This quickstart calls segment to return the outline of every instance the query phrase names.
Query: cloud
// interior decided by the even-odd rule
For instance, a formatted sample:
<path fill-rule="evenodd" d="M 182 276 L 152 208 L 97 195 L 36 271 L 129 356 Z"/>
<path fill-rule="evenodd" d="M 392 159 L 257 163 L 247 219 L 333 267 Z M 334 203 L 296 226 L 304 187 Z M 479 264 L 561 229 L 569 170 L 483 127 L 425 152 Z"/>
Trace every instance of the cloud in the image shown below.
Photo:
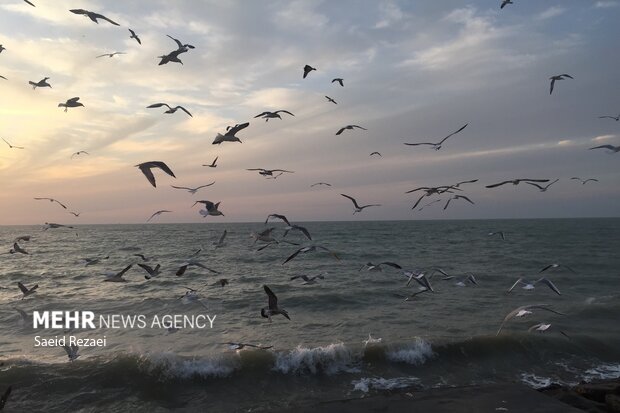
<path fill-rule="evenodd" d="M 538 14 L 536 17 L 539 20 L 545 20 L 553 18 L 563 14 L 566 10 L 565 8 L 557 6 L 553 6 Z"/>
<path fill-rule="evenodd" d="M 594 6 L 596 8 L 609 8 L 616 7 L 620 5 L 620 3 L 617 1 L 609 0 L 611 1 L 597 1 Z"/>

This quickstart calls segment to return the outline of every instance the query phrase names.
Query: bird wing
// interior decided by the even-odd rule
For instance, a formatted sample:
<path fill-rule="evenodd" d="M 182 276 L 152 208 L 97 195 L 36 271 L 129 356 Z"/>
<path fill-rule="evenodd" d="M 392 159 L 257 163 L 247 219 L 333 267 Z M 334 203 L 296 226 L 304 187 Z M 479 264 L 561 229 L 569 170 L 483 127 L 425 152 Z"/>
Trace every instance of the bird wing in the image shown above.
<path fill-rule="evenodd" d="M 20 282 L 16 283 L 23 294 L 27 294 L 29 291 L 30 290 L 26 287 Z"/>
<path fill-rule="evenodd" d="M 460 132 L 468 126 L 468 123 L 467 123 L 456 131 L 450 134 L 441 140 L 438 144 L 441 144 L 446 140 L 452 136 Z"/>
<path fill-rule="evenodd" d="M 53 199 L 52 200 L 52 201 L 57 203 L 62 207 L 65 209 L 67 209 L 67 207 L 63 204 L 57 200 Z"/>
<path fill-rule="evenodd" d="M 360 208 L 356 201 L 353 197 L 343 194 L 340 195 L 351 200 L 356 208 Z"/>
<path fill-rule="evenodd" d="M 574 79 L 571 75 L 567 74 L 563 74 L 560 76 L 569 78 L 571 79 Z"/>
<path fill-rule="evenodd" d="M 123 276 L 128 270 L 132 268 L 133 264 L 129 264 L 129 265 L 125 267 L 125 268 L 115 275 L 115 277 L 119 277 L 119 278 Z"/>
<path fill-rule="evenodd" d="M 150 105 L 146 107 L 149 108 L 158 108 L 164 106 L 168 107 L 170 110 L 171 108 L 168 104 L 164 103 L 155 103 Z"/>
<path fill-rule="evenodd" d="M 78 97 L 74 97 L 69 99 L 65 102 L 70 103 L 76 103 L 80 98 Z"/>
<path fill-rule="evenodd" d="M 213 182 L 205 185 L 200 186 L 194 189 L 200 189 L 206 187 L 212 186 L 215 182 L 214 180 Z"/>
<path fill-rule="evenodd" d="M 219 157 L 218 155 L 211 164 L 212 166 L 216 166 L 215 165 Z"/>
<path fill-rule="evenodd" d="M 519 278 L 507 291 L 507 293 L 510 293 L 518 284 L 522 283 L 523 279 L 521 278 Z"/>
<path fill-rule="evenodd" d="M 529 184 L 538 188 L 542 190 L 543 189 L 544 189 L 543 187 L 535 183 L 530 182 L 526 182 L 524 183 Z"/>
<path fill-rule="evenodd" d="M 464 199 L 470 203 L 472 204 L 476 204 L 468 198 L 468 197 L 460 195 L 455 195 L 455 199 L 460 198 L 460 199 Z"/>
<path fill-rule="evenodd" d="M 551 78 L 550 87 L 550 93 L 551 95 L 554 88 L 555 78 Z"/>
<path fill-rule="evenodd" d="M 289 256 L 282 264 L 283 265 L 289 261 L 295 258 L 305 247 L 299 249 Z M 271 244 L 266 244 L 269 245 Z"/>
<path fill-rule="evenodd" d="M 601 146 L 598 146 L 594 147 L 588 149 L 592 150 L 590 149 L 595 149 L 604 148 L 614 150 L 615 148 L 611 145 L 599 145 Z"/>
<path fill-rule="evenodd" d="M 356 125 L 350 125 L 350 126 L 364 130 L 368 130 L 366 128 Z"/>
<path fill-rule="evenodd" d="M 276 114 L 281 112 L 286 113 L 292 116 L 296 116 L 294 114 L 286 110 L 280 110 L 273 112 L 276 113 Z"/>
<path fill-rule="evenodd" d="M 222 244 L 227 234 L 227 230 L 224 230 L 224 231 L 220 238 L 218 243 Z"/>
<path fill-rule="evenodd" d="M 269 309 L 276 309 L 278 308 L 277 303 L 277 298 L 276 296 L 267 285 L 263 285 L 263 287 L 265 291 L 268 296 L 268 303 Z"/>
<path fill-rule="evenodd" d="M 188 264 L 184 265 L 183 265 L 180 267 L 179 268 L 175 274 L 177 276 L 182 276 L 186 271 L 188 267 Z"/>
<path fill-rule="evenodd" d="M 228 136 L 233 136 L 238 132 L 243 129 L 249 126 L 250 123 L 248 122 L 242 124 L 238 124 L 228 130 L 225 135 Z"/>
<path fill-rule="evenodd" d="M 143 269 L 149 274 L 153 274 L 154 271 L 153 268 L 148 265 L 140 263 L 136 264 Z"/>
<path fill-rule="evenodd" d="M 142 172 L 153 187 L 156 187 L 156 183 L 155 178 L 149 166 L 144 164 L 140 164 L 142 165 L 138 165 L 138 167 Z"/>
<path fill-rule="evenodd" d="M 183 111 L 191 117 L 193 117 L 193 116 L 188 110 L 181 106 L 176 106 L 177 109 L 181 109 Z"/>
<path fill-rule="evenodd" d="M 295 225 L 293 228 L 297 229 L 303 233 L 309 240 L 312 240 L 310 233 L 308 231 L 305 227 Z"/>
<path fill-rule="evenodd" d="M 559 290 L 550 280 L 545 277 L 544 277 L 534 282 L 536 283 L 533 284 L 542 283 L 548 286 L 551 290 L 555 292 L 556 294 L 561 295 L 560 291 Z"/>
<path fill-rule="evenodd" d="M 160 161 L 153 161 L 149 163 L 151 164 L 151 165 L 158 168 L 162 170 L 169 175 L 176 178 L 176 177 L 172 171 L 164 162 Z"/>
<path fill-rule="evenodd" d="M 496 184 L 488 185 L 487 184 L 486 188 L 493 188 L 498 187 L 505 184 L 512 183 L 512 181 L 504 181 Z"/>
<path fill-rule="evenodd" d="M 522 181 L 539 182 L 547 182 L 550 180 L 548 179 L 518 179 L 518 181 Z"/>
<path fill-rule="evenodd" d="M 449 198 L 444 207 L 443 210 L 447 209 L 448 206 L 452 199 L 455 199 L 453 198 Z"/>
<path fill-rule="evenodd" d="M 337 131 L 336 135 L 340 135 L 346 128 L 347 127 L 344 127 L 342 128 Z"/>
<path fill-rule="evenodd" d="M 92 15 L 96 18 L 94 19 L 100 18 L 107 21 L 112 24 L 117 26 L 121 26 L 119 24 L 110 19 L 103 15 L 96 13 L 92 13 Z"/>
<path fill-rule="evenodd" d="M 275 172 L 290 173 L 294 173 L 294 171 L 285 170 L 279 169 L 274 169 L 272 170 L 271 171 L 271 172 Z"/>
<path fill-rule="evenodd" d="M 105 56 L 110 56 L 110 54 L 104 54 L 96 56 L 96 58 L 104 57 Z"/>
<path fill-rule="evenodd" d="M 425 194 L 421 196 L 416 202 L 413 206 L 412 209 L 414 209 L 418 206 L 422 199 L 426 197 L 427 195 Z"/>
<path fill-rule="evenodd" d="M 87 15 L 89 12 L 83 9 L 70 9 L 70 13 L 71 12 L 75 14 Z"/>
<path fill-rule="evenodd" d="M 255 116 L 254 117 L 254 118 L 258 118 L 269 114 L 272 112 L 266 111 L 264 112 L 262 112 L 262 113 Z"/>
<path fill-rule="evenodd" d="M 397 269 L 401 269 L 403 268 L 399 265 L 395 263 L 391 262 L 382 262 L 378 265 L 387 265 Z"/>
<path fill-rule="evenodd" d="M 436 146 L 436 144 L 434 143 L 429 143 L 423 142 L 425 143 L 403 143 L 406 145 L 410 146 L 427 145 Z"/>
<path fill-rule="evenodd" d="M 194 188 L 182 187 L 172 185 L 170 186 L 176 189 L 191 190 Z"/>

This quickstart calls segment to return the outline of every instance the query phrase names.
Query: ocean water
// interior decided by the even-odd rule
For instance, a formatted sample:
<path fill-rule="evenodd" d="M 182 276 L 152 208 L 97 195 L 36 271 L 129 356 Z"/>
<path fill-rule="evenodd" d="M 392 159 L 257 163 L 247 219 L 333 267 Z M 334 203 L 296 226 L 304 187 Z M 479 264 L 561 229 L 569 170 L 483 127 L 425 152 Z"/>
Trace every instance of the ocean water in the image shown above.
<path fill-rule="evenodd" d="M 356 397 L 401 387 L 427 388 L 503 382 L 523 382 L 533 387 L 620 376 L 620 219 L 559 219 L 545 220 L 410 221 L 388 222 L 304 222 L 315 243 L 336 252 L 340 261 L 323 251 L 301 254 L 284 265 L 285 258 L 309 242 L 298 232 L 289 233 L 285 241 L 257 251 L 264 243 L 254 243 L 249 233 L 267 228 L 262 223 L 150 225 L 102 225 L 44 230 L 35 226 L 0 227 L 0 236 L 7 252 L 16 236 L 31 235 L 31 241 L 20 243 L 30 254 L 0 254 L 0 393 L 11 384 L 13 391 L 7 406 L 17 411 L 200 411 L 208 407 L 209 412 L 268 411 L 300 403 Z M 92 311 L 97 315 L 144 315 L 148 321 L 167 314 L 216 316 L 212 328 L 189 328 L 171 332 L 164 328 L 78 329 L 67 333 L 61 329 L 32 328 L 32 311 Z M 430 279 L 436 293 L 423 293 L 405 301 L 419 287 L 406 285 L 407 279 L 399 270 L 386 266 L 382 271 L 359 270 L 364 263 L 394 262 L 409 270 L 439 267 L 449 274 L 474 273 L 479 285 L 460 286 L 437 273 Z M 83 338 L 106 338 L 106 347 L 80 348 L 80 358 L 70 363 L 62 347 L 35 347 L 35 337 L 72 336 Z M 520 277 L 536 281 L 540 269 L 551 263 L 562 263 L 576 272 L 561 267 L 543 273 L 561 290 L 561 297 L 540 283 L 533 291 L 516 287 L 509 295 L 505 292 Z M 132 254 L 149 256 L 148 265 L 162 264 L 161 274 L 149 280 L 136 264 L 125 275 L 126 283 L 103 282 L 106 274 L 143 261 Z M 263 285 L 270 286 L 292 319 L 274 315 L 272 323 L 260 316 L 260 309 L 268 305 Z M 531 304 L 547 304 L 564 315 L 541 311 L 511 321 L 496 335 L 504 316 L 517 307 Z M 197 260 L 220 274 L 191 266 L 183 276 L 174 275 L 181 264 L 200 247 Z M 289 278 L 294 275 L 325 273 L 325 278 L 310 286 Z M 267 349 L 230 350 L 225 342 L 242 342 L 274 347 Z M 23 299 L 16 282 L 39 286 L 36 293 Z M 552 325 L 545 333 L 528 332 L 529 326 L 545 322 Z M 198 291 L 199 302 L 181 299 L 188 287 Z M 213 244 L 227 230 L 226 246 L 217 249 Z M 283 224 L 273 223 L 275 237 L 281 240 Z M 81 259 L 107 257 L 87 267 Z M 504 230 L 507 240 L 486 234 Z M 365 344 L 369 334 L 382 341 Z M 24 322 L 16 309 L 24 310 L 29 318 Z M 216 282 L 223 277 L 230 281 L 224 288 Z"/>

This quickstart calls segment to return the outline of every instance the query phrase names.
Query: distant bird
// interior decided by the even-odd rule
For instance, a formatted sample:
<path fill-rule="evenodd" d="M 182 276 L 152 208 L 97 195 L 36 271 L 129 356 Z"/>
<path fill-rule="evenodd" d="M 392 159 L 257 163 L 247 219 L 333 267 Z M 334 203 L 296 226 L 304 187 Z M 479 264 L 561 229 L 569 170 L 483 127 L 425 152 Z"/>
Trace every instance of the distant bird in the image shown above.
<path fill-rule="evenodd" d="M 550 83 L 550 93 L 551 95 L 554 89 L 554 85 L 557 80 L 562 80 L 566 78 L 574 79 L 573 77 L 567 74 L 563 74 L 559 75 L 555 75 L 549 78 L 551 82 Z"/>
<path fill-rule="evenodd" d="M 275 118 L 282 119 L 279 113 L 286 113 L 292 116 L 296 116 L 294 114 L 286 110 L 279 110 L 272 112 L 268 111 L 262 112 L 262 113 L 255 116 L 254 118 L 260 118 L 258 117 L 264 118 L 266 122 L 270 119 Z"/>
<path fill-rule="evenodd" d="M 245 170 L 250 171 L 259 171 L 259 174 L 263 176 L 273 176 L 274 171 L 275 172 L 288 173 L 294 173 L 294 171 L 284 170 L 280 169 L 276 169 L 270 170 L 262 168 L 250 168 Z"/>
<path fill-rule="evenodd" d="M 373 338 L 369 332 L 368 337 L 368 339 L 363 341 L 364 345 L 364 347 L 366 347 L 370 344 L 376 344 L 381 343 L 382 339 L 383 338 Z"/>
<path fill-rule="evenodd" d="M 279 314 L 285 317 L 290 321 L 290 318 L 286 310 L 282 309 L 278 307 L 278 300 L 276 296 L 267 285 L 262 285 L 268 297 L 268 308 L 261 308 L 261 316 L 269 319 L 269 322 L 271 322 L 271 317 Z"/>
<path fill-rule="evenodd" d="M 140 263 L 136 264 L 141 268 L 146 271 L 148 275 L 143 276 L 148 280 L 160 274 L 160 268 L 161 268 L 160 264 L 157 264 L 154 269 L 150 266 L 145 264 Z"/>
<path fill-rule="evenodd" d="M 587 182 L 599 182 L 598 179 L 592 178 L 585 179 L 585 180 L 581 178 L 577 177 L 572 177 L 571 180 L 576 180 L 580 181 L 584 186 Z"/>
<path fill-rule="evenodd" d="M 445 210 L 453 199 L 455 200 L 459 199 L 463 199 L 472 204 L 476 204 L 468 198 L 468 197 L 460 195 L 455 195 L 448 199 L 443 209 Z"/>
<path fill-rule="evenodd" d="M 493 188 L 501 186 L 510 183 L 514 185 L 518 185 L 519 183 L 527 181 L 530 182 L 547 182 L 550 180 L 546 179 L 515 179 L 513 180 L 509 180 L 494 184 L 488 185 L 487 184 L 486 188 Z"/>
<path fill-rule="evenodd" d="M 332 104 L 337 104 L 337 103 L 334 99 L 330 97 L 325 95 L 325 97 L 328 101 L 329 102 L 334 103 Z"/>
<path fill-rule="evenodd" d="M 146 222 L 152 221 L 151 220 L 151 219 L 162 214 L 163 213 L 169 213 L 173 211 L 165 210 L 159 210 L 154 213 L 148 218 Z"/>
<path fill-rule="evenodd" d="M 81 356 L 78 354 L 79 350 L 78 346 L 74 344 L 70 345 L 72 346 L 64 345 L 62 346 L 65 351 L 67 354 L 69 361 L 72 362 Z"/>
<path fill-rule="evenodd" d="M 381 153 L 375 151 L 375 152 L 370 153 L 369 157 L 370 156 L 377 155 L 380 157 L 382 157 Z"/>
<path fill-rule="evenodd" d="M 220 156 L 216 156 L 216 157 L 211 164 L 204 164 L 201 166 L 207 166 L 213 168 L 217 167 L 217 164 L 216 163 L 219 157 Z"/>
<path fill-rule="evenodd" d="M 182 187 L 171 185 L 172 188 L 178 189 L 187 190 L 189 193 L 194 194 L 200 189 L 206 187 L 212 186 L 215 182 L 214 180 L 214 182 L 194 188 L 184 187 Z"/>
<path fill-rule="evenodd" d="M 155 178 L 151 169 L 154 168 L 159 168 L 167 174 L 175 178 L 176 178 L 173 172 L 164 162 L 160 161 L 151 161 L 147 162 L 141 163 L 135 166 L 139 168 L 150 183 L 154 187 L 156 187 L 156 183 Z"/>
<path fill-rule="evenodd" d="M 595 147 L 589 148 L 590 150 L 594 149 L 598 149 L 603 148 L 608 149 L 612 151 L 611 153 L 615 153 L 620 152 L 620 146 L 606 145 L 601 145 Z"/>
<path fill-rule="evenodd" d="M 225 246 L 225 239 L 227 235 L 227 230 L 224 230 L 218 241 L 213 242 L 213 244 L 215 247 L 216 248 L 220 248 L 224 246 Z"/>
<path fill-rule="evenodd" d="M 500 6 L 500 9 L 503 9 L 506 5 L 510 4 L 514 4 L 513 1 L 509 0 L 502 0 L 502 2 Z"/>
<path fill-rule="evenodd" d="M 190 259 L 190 260 L 182 264 L 175 274 L 177 276 L 182 276 L 186 271 L 189 266 L 196 266 L 204 269 L 207 270 L 212 273 L 219 274 L 219 271 L 215 270 L 212 269 L 207 267 L 201 263 L 193 259 Z"/>
<path fill-rule="evenodd" d="M 305 79 L 310 72 L 314 70 L 316 70 L 316 68 L 312 67 L 309 65 L 305 65 L 303 71 L 303 78 Z"/>
<path fill-rule="evenodd" d="M 79 14 L 84 15 L 94 22 L 98 24 L 98 23 L 97 19 L 101 19 L 105 20 L 114 25 L 119 26 L 119 24 L 104 16 L 100 14 L 82 9 L 72 9 L 69 11 L 75 14 Z"/>
<path fill-rule="evenodd" d="M 30 254 L 25 250 L 16 242 L 14 242 L 13 246 L 9 251 L 10 254 L 20 253 L 26 255 Z"/>
<path fill-rule="evenodd" d="M 332 185 L 328 183 L 324 182 L 319 182 L 312 184 L 310 187 L 318 186 L 323 185 L 323 186 L 327 186 L 331 187 Z"/>
<path fill-rule="evenodd" d="M 114 53 L 109 53 L 96 56 L 96 58 L 107 57 L 111 58 L 116 55 L 125 54 L 127 53 L 125 52 L 112 52 Z"/>
<path fill-rule="evenodd" d="M 448 135 L 440 141 L 436 143 L 425 142 L 419 143 L 403 143 L 406 145 L 410 146 L 429 145 L 433 147 L 433 149 L 437 150 L 441 149 L 442 145 L 447 139 L 456 134 L 457 134 L 463 130 L 468 126 L 468 123 L 467 123 L 456 131 Z"/>
<path fill-rule="evenodd" d="M 533 305 L 528 305 L 520 307 L 512 311 L 506 315 L 501 324 L 496 334 L 498 336 L 506 322 L 510 321 L 513 317 L 522 317 L 533 313 L 531 310 L 538 309 L 548 311 L 557 314 L 561 315 L 565 315 L 565 314 L 554 310 L 549 308 L 549 304 L 535 304 Z"/>
<path fill-rule="evenodd" d="M 297 225 L 291 224 L 285 216 L 280 214 L 270 214 L 266 219 L 265 223 L 266 225 L 270 218 L 274 218 L 279 219 L 285 222 L 287 226 L 285 227 L 285 231 L 282 238 L 286 237 L 289 232 L 293 230 L 297 230 L 301 232 L 310 240 L 312 240 L 311 236 L 308 230 L 304 227 Z"/>
<path fill-rule="evenodd" d="M 128 29 L 131 35 L 129 37 L 135 39 L 141 46 L 141 41 L 137 34 L 131 29 Z"/>
<path fill-rule="evenodd" d="M 5 407 L 6 403 L 7 402 L 12 390 L 12 386 L 9 386 L 0 398 L 0 410 L 1 410 Z M 26 0 L 23 1 L 25 1 L 33 6 L 35 6 L 34 5 Z"/>
<path fill-rule="evenodd" d="M 376 206 L 381 206 L 381 204 L 370 204 L 362 206 L 360 206 L 354 198 L 350 196 L 343 194 L 340 195 L 351 200 L 353 203 L 355 207 L 355 210 L 353 214 L 360 212 L 362 212 L 364 208 Z"/>
<path fill-rule="evenodd" d="M 540 273 L 544 272 L 550 269 L 554 269 L 562 267 L 570 271 L 571 272 L 576 274 L 576 271 L 569 267 L 565 265 L 557 263 L 552 263 L 554 264 L 550 264 L 541 269 L 539 272 Z"/>
<path fill-rule="evenodd" d="M 228 127 L 227 132 L 223 135 L 218 133 L 212 144 L 220 144 L 223 142 L 234 142 L 236 141 L 242 143 L 240 139 L 235 136 L 236 133 L 245 128 L 249 126 L 249 122 L 247 122 L 242 124 L 238 124 L 233 127 Z"/>
<path fill-rule="evenodd" d="M 336 135 L 340 135 L 341 134 L 346 130 L 352 130 L 355 128 L 361 129 L 363 130 L 367 130 L 367 129 L 357 125 L 348 125 L 339 129 L 336 133 Z"/>
<path fill-rule="evenodd" d="M 314 276 L 300 275 L 299 275 L 291 277 L 290 280 L 301 279 L 305 281 L 301 284 L 304 285 L 312 285 L 317 283 L 316 279 L 321 279 L 321 280 L 325 278 L 324 275 L 325 273 L 317 275 Z"/>
<path fill-rule="evenodd" d="M 344 87 L 343 80 L 342 78 L 335 78 L 330 82 L 332 83 L 337 82 L 343 87 Z"/>
<path fill-rule="evenodd" d="M 68 212 L 76 217 L 79 217 L 81 213 L 76 212 L 72 211 L 68 211 Z"/>
<path fill-rule="evenodd" d="M 164 112 L 164 113 L 168 114 L 172 114 L 176 112 L 179 108 L 191 117 L 193 117 L 193 116 L 188 110 L 181 106 L 178 106 L 172 107 L 165 103 L 156 103 L 148 106 L 146 107 L 149 108 L 158 108 L 164 106 L 165 106 L 169 109 Z"/>
<path fill-rule="evenodd" d="M 228 343 L 223 343 L 227 345 L 228 345 L 231 350 L 241 350 L 246 347 L 250 347 L 265 350 L 272 348 L 274 346 L 261 346 L 252 344 L 244 343 L 230 342 L 226 342 Z"/>
<path fill-rule="evenodd" d="M 365 264 L 357 271 L 360 271 L 364 269 L 368 271 L 383 271 L 382 266 L 382 265 L 386 265 L 392 267 L 396 269 L 402 269 L 402 267 L 398 264 L 391 262 L 382 262 L 378 264 L 374 264 L 371 262 L 369 262 Z"/>
<path fill-rule="evenodd" d="M 306 246 L 299 249 L 289 256 L 282 264 L 283 265 L 293 259 L 298 255 L 301 253 L 304 253 L 316 251 L 318 249 L 320 249 L 327 252 L 335 258 L 335 259 L 340 260 L 339 256 L 335 253 L 327 248 L 323 246 L 317 245 L 312 245 L 310 246 Z"/>
<path fill-rule="evenodd" d="M 33 199 L 38 200 L 47 200 L 53 203 L 54 202 L 60 205 L 62 208 L 67 209 L 67 207 L 63 204 L 57 200 L 52 198 L 46 198 L 36 197 Z"/>
<path fill-rule="evenodd" d="M 38 87 L 47 87 L 52 88 L 52 86 L 46 81 L 51 78 L 48 77 L 45 77 L 38 82 L 30 81 L 28 83 L 33 86 L 33 90 L 37 88 Z"/>
<path fill-rule="evenodd" d="M 598 118 L 602 119 L 605 118 L 609 118 L 615 120 L 616 122 L 620 121 L 620 115 L 616 116 L 599 116 Z"/>
<path fill-rule="evenodd" d="M 73 229 L 75 228 L 71 226 L 54 223 L 47 223 L 46 221 L 45 226 L 43 229 L 45 231 L 49 229 L 65 228 L 69 228 Z"/>
<path fill-rule="evenodd" d="M 488 237 L 489 236 L 499 235 L 504 242 L 505 240 L 505 233 L 503 231 L 500 231 L 496 232 L 492 232 L 488 233 Z"/>
<path fill-rule="evenodd" d="M 86 151 L 81 150 L 76 152 L 71 155 L 71 158 L 75 158 L 73 157 L 81 155 L 83 154 L 88 155 L 90 154 Z"/>
<path fill-rule="evenodd" d="M 7 139 L 2 138 L 3 141 L 8 145 L 10 149 L 25 149 L 23 148 L 25 147 L 15 146 L 11 144 L 7 141 L 5 140 Z"/>
<path fill-rule="evenodd" d="M 558 295 L 561 295 L 560 291 L 555 285 L 555 284 L 545 277 L 544 277 L 532 282 L 530 282 L 522 278 L 519 278 L 507 291 L 509 294 L 517 285 L 521 284 L 523 285 L 522 289 L 530 290 L 535 288 L 536 284 L 542 283 L 549 287 L 550 289 Z"/>
<path fill-rule="evenodd" d="M 224 214 L 218 209 L 220 204 L 220 202 L 214 203 L 210 201 L 202 200 L 200 201 L 196 201 L 194 205 L 197 203 L 201 203 L 205 205 L 206 210 L 200 210 L 199 212 L 203 217 L 212 216 L 224 216 Z"/>
<path fill-rule="evenodd" d="M 455 279 L 458 281 L 454 284 L 459 287 L 465 287 L 467 282 L 468 283 L 475 285 L 479 285 L 473 273 L 466 273 L 465 275 L 459 276 L 447 276 L 441 279 L 445 281 Z"/>
<path fill-rule="evenodd" d="M 38 284 L 35 284 L 32 288 L 28 288 L 23 284 L 21 282 L 17 282 L 18 287 L 22 293 L 22 300 L 28 296 L 33 294 L 36 293 L 36 289 L 38 288 Z"/>
<path fill-rule="evenodd" d="M 549 188 L 550 186 L 559 181 L 559 179 L 557 179 L 552 182 L 546 185 L 547 186 L 542 186 L 532 182 L 525 182 L 525 183 L 536 187 L 539 188 L 540 192 L 546 192 Z"/>
<path fill-rule="evenodd" d="M 65 107 L 64 112 L 67 112 L 68 108 L 73 108 L 82 106 L 83 107 L 85 106 L 80 102 L 77 101 L 81 98 L 77 97 L 69 98 L 66 102 L 58 104 L 58 107 Z"/>
<path fill-rule="evenodd" d="M 121 277 L 130 269 L 132 268 L 133 264 L 129 264 L 129 265 L 119 272 L 115 274 L 113 273 L 108 275 L 108 277 L 103 281 L 106 282 L 126 282 L 127 280 Z"/>

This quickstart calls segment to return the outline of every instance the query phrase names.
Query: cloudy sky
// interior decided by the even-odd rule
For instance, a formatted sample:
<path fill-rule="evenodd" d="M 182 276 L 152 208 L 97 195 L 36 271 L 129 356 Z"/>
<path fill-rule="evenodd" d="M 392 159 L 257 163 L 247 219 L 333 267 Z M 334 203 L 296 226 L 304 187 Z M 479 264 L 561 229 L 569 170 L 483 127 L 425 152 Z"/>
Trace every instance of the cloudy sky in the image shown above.
<path fill-rule="evenodd" d="M 23 150 L 12 149 L 0 141 L 0 224 L 85 223 L 140 223 L 160 208 L 175 211 L 158 218 L 157 222 L 205 222 L 192 203 L 199 198 L 219 202 L 226 217 L 206 218 L 221 221 L 259 221 L 270 213 L 281 212 L 293 220 L 492 218 L 618 216 L 620 201 L 620 155 L 587 148 L 603 144 L 620 145 L 620 123 L 597 116 L 620 114 L 620 58 L 617 41 L 620 37 L 620 1 L 557 0 L 517 1 L 500 11 L 499 1 L 415 0 L 264 1 L 134 0 L 129 1 L 33 0 L 34 8 L 20 0 L 0 1 L 0 43 L 7 49 L 0 53 L 0 80 L 0 136 Z M 465 179 L 480 179 L 478 183 L 463 187 L 476 206 L 458 200 L 442 211 L 446 199 L 421 211 L 410 210 L 417 197 L 403 192 L 416 187 L 452 184 Z M 485 185 L 513 178 L 561 179 L 544 194 L 525 184 L 485 190 Z M 155 170 L 158 187 L 153 189 L 134 164 L 154 160 L 165 161 L 177 175 L 177 180 Z M 179 56 L 184 64 L 157 65 L 158 57 L 177 48 L 167 34 L 197 47 Z M 229 125 L 248 121 L 250 126 L 238 134 L 243 143 L 210 144 Z M 404 142 L 437 141 L 468 122 L 468 128 L 448 140 L 441 150 L 404 146 Z M 193 115 L 192 119 L 180 111 L 171 115 L 145 107 L 158 101 L 185 106 Z M 244 169 L 256 167 L 296 171 L 271 181 Z M 119 23 L 119 27 L 68 12 L 75 7 L 98 12 Z M 267 122 L 253 117 L 262 111 L 284 109 L 296 114 Z M 353 217 L 353 206 L 340 193 L 352 195 L 362 203 L 382 203 Z M 54 197 L 82 215 L 77 219 L 53 203 L 34 201 L 32 197 Z M 86 107 L 63 112 L 58 103 L 78 95 Z M 196 186 L 217 181 L 194 196 L 169 185 Z M 550 97 L 549 76 L 565 73 L 575 78 L 559 81 Z M 27 83 L 48 76 L 52 87 L 33 90 Z M 335 136 L 336 130 L 349 123 L 367 127 Z M 583 186 L 570 177 L 596 177 L 600 182 Z M 142 46 L 129 37 L 128 27 L 138 32 Z M 303 65 L 318 68 L 302 80 Z M 117 51 L 127 52 L 112 58 L 94 56 Z M 334 77 L 344 77 L 345 87 L 330 83 Z M 330 182 L 333 187 L 309 187 L 319 181 Z M 218 168 L 202 167 L 217 156 Z M 83 150 L 91 153 L 70 159 L 72 153 Z M 332 96 L 339 105 L 328 103 L 324 95 Z M 382 158 L 368 155 L 379 150 Z"/>

